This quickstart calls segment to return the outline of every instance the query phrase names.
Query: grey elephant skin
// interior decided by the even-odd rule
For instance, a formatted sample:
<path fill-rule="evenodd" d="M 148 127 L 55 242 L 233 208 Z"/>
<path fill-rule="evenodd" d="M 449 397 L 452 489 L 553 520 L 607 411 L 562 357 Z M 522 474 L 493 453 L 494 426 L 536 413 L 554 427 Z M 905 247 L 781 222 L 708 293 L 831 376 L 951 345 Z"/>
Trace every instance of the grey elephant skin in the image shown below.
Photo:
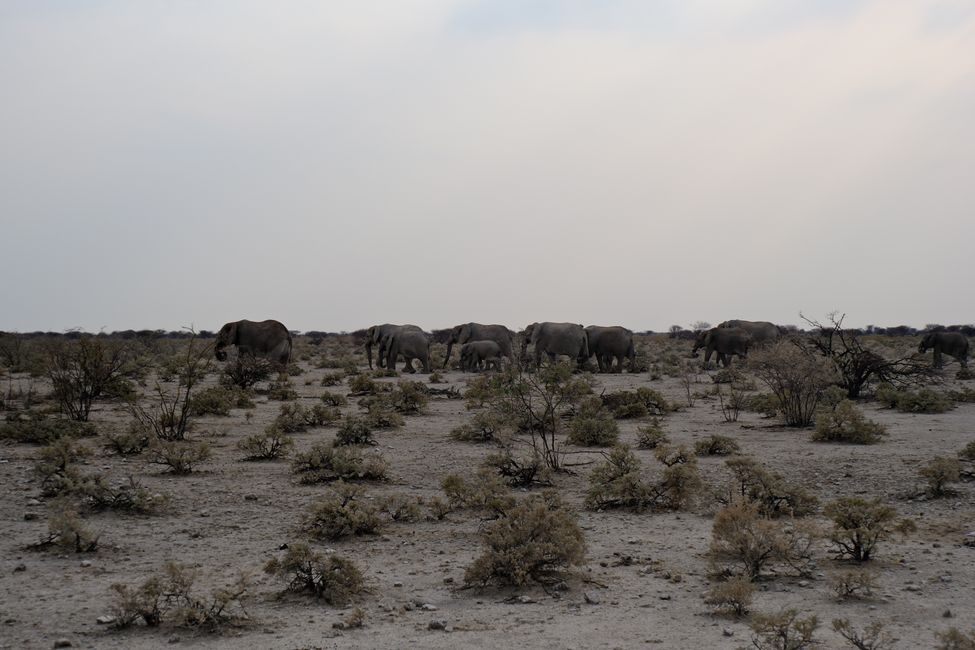
<path fill-rule="evenodd" d="M 389 344 L 390 337 L 395 333 L 400 331 L 407 330 L 423 332 L 418 326 L 409 324 L 405 325 L 388 324 L 376 325 L 372 326 L 367 329 L 365 347 L 367 354 L 369 368 L 372 369 L 373 365 L 372 349 L 374 345 L 378 346 L 378 354 L 377 363 L 380 368 L 385 367 L 386 358 L 386 354 Z"/>
<path fill-rule="evenodd" d="M 719 362 L 728 367 L 731 363 L 731 357 L 735 355 L 746 359 L 748 351 L 753 343 L 751 335 L 744 328 L 716 327 L 709 330 L 704 331 L 699 334 L 692 350 L 692 356 L 697 357 L 699 349 L 705 348 L 705 369 L 709 368 L 710 360 L 713 353 L 717 353 Z"/>
<path fill-rule="evenodd" d="M 628 359 L 632 370 L 635 354 L 632 330 L 619 326 L 596 326 L 592 325 L 585 327 L 589 355 L 596 357 L 600 372 L 622 372 L 624 359 Z M 613 365 L 615 359 L 615 368 Z"/>
<path fill-rule="evenodd" d="M 760 345 L 778 339 L 783 333 L 781 329 L 776 325 L 767 321 L 728 320 L 717 325 L 717 328 L 739 328 L 745 330 L 751 336 L 752 344 Z"/>
<path fill-rule="evenodd" d="M 460 355 L 460 365 L 462 370 L 466 372 L 477 372 L 483 364 L 488 370 L 493 367 L 496 371 L 501 369 L 501 360 L 503 353 L 501 346 L 493 340 L 478 340 L 465 343 L 461 346 Z"/>
<path fill-rule="evenodd" d="M 939 369 L 943 363 L 942 354 L 946 354 L 958 360 L 963 367 L 967 367 L 967 363 L 969 352 L 969 338 L 960 332 L 934 331 L 925 335 L 919 344 L 918 351 L 923 354 L 929 349 L 934 349 L 933 366 Z"/>
<path fill-rule="evenodd" d="M 226 347 L 236 345 L 238 354 L 268 359 L 282 368 L 286 367 L 290 360 L 292 348 L 292 338 L 288 329 L 277 320 L 267 320 L 258 322 L 247 320 L 241 320 L 227 323 L 217 333 L 214 353 L 217 360 L 224 361 L 227 357 Z"/>
<path fill-rule="evenodd" d="M 430 359 L 430 347 L 432 342 L 430 337 L 422 331 L 404 328 L 390 333 L 387 339 L 386 360 L 386 367 L 391 370 L 395 370 L 397 360 L 401 355 L 405 361 L 404 372 L 411 373 L 417 372 L 412 363 L 415 358 L 421 362 L 423 371 L 427 373 L 431 372 Z"/>
<path fill-rule="evenodd" d="M 557 355 L 565 355 L 576 361 L 578 368 L 582 366 L 589 357 L 588 342 L 585 330 L 582 325 L 571 323 L 543 322 L 536 322 L 528 326 L 522 334 L 522 357 L 526 355 L 528 344 L 534 345 L 534 359 L 536 367 L 540 366 L 542 353 L 546 354 L 550 361 L 554 361 Z"/>
<path fill-rule="evenodd" d="M 494 324 L 486 325 L 472 322 L 453 327 L 447 342 L 447 349 L 443 365 L 445 369 L 450 359 L 452 349 L 454 344 L 464 344 L 474 341 L 493 341 L 500 347 L 501 355 L 513 361 L 512 344 L 514 334 L 506 326 Z"/>

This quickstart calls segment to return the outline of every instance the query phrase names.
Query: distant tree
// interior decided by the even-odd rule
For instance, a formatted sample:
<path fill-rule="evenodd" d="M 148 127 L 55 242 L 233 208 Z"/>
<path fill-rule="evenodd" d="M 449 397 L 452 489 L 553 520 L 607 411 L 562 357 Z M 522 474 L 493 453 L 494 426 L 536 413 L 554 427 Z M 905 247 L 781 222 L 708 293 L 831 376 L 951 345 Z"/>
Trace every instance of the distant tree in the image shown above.
<path fill-rule="evenodd" d="M 669 338 L 680 338 L 680 335 L 683 328 L 679 325 L 672 325 L 668 330 L 669 334 Z"/>
<path fill-rule="evenodd" d="M 699 332 L 711 329 L 711 323 L 704 321 L 697 321 L 691 324 L 691 329 L 696 332 Z"/>

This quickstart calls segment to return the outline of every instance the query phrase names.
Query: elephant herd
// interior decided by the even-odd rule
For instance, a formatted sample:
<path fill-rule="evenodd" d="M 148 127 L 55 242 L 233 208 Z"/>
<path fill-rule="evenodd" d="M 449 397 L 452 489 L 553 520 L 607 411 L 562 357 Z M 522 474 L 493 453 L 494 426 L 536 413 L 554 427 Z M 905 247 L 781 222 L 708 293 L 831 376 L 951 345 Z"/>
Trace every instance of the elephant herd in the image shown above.
<path fill-rule="evenodd" d="M 620 326 L 583 326 L 575 323 L 535 322 L 518 334 L 502 325 L 464 324 L 453 327 L 449 333 L 443 367 L 448 365 L 454 345 L 460 345 L 460 368 L 464 371 L 477 371 L 483 368 L 501 369 L 502 364 L 531 358 L 538 367 L 544 355 L 551 361 L 560 355 L 567 356 L 580 366 L 595 356 L 600 372 L 622 372 L 624 360 L 629 360 L 632 369 L 635 356 L 633 331 Z M 266 358 L 283 369 L 291 359 L 292 335 L 280 321 L 268 320 L 259 322 L 241 320 L 225 324 L 216 335 L 215 355 L 218 360 L 226 360 L 226 347 L 237 346 L 238 354 Z M 783 329 L 767 321 L 729 320 L 698 334 L 691 352 L 695 358 L 702 348 L 705 352 L 705 368 L 709 367 L 711 357 L 715 355 L 720 364 L 728 366 L 734 356 L 745 358 L 751 348 L 773 342 L 784 334 Z M 433 338 L 416 325 L 383 324 L 370 327 L 366 332 L 365 346 L 369 367 L 373 368 L 373 347 L 377 348 L 378 367 L 394 369 L 400 357 L 405 361 L 404 372 L 417 372 L 412 362 L 418 359 L 424 372 L 431 372 L 430 348 Z M 941 367 L 943 353 L 952 356 L 965 367 L 969 351 L 969 339 L 960 332 L 934 331 L 925 335 L 918 348 L 919 354 L 934 349 L 934 366 Z M 533 356 L 528 355 L 528 347 L 532 346 Z M 516 360 L 515 349 L 521 352 Z"/>

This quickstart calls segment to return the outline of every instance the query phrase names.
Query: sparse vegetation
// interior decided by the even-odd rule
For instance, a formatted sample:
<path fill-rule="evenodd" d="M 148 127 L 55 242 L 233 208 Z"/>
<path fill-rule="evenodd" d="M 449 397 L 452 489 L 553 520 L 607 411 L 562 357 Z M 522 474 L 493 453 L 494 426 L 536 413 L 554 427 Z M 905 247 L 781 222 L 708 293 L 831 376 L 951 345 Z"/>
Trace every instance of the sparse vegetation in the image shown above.
<path fill-rule="evenodd" d="M 832 624 L 833 629 L 853 647 L 859 650 L 888 650 L 894 647 L 895 642 L 894 638 L 887 634 L 882 623 L 875 621 L 862 630 L 856 628 L 846 619 L 833 619 Z"/>
<path fill-rule="evenodd" d="M 339 606 L 347 604 L 364 590 L 364 576 L 352 560 L 334 554 L 326 555 L 312 550 L 307 544 L 300 542 L 288 543 L 285 555 L 281 558 L 273 558 L 266 563 L 264 569 L 266 573 L 284 578 L 287 582 L 287 591 L 310 594 L 332 605 Z"/>
<path fill-rule="evenodd" d="M 213 454 L 210 445 L 204 441 L 164 440 L 155 440 L 148 446 L 147 461 L 152 464 L 164 466 L 173 474 L 184 475 L 191 473 L 202 463 L 210 459 Z"/>
<path fill-rule="evenodd" d="M 364 418 L 352 415 L 346 415 L 339 427 L 336 436 L 335 445 L 356 445 L 363 446 L 376 444 L 375 440 L 372 434 L 372 430 L 367 422 Z"/>
<path fill-rule="evenodd" d="M 364 491 L 357 486 L 339 481 L 334 483 L 329 493 L 311 504 L 302 519 L 301 528 L 307 533 L 318 539 L 335 540 L 347 537 L 378 533 L 382 523 L 376 506 L 364 499 Z"/>
<path fill-rule="evenodd" d="M 877 582 L 874 573 L 864 570 L 852 570 L 843 572 L 830 580 L 830 587 L 840 600 L 867 598 L 873 595 Z"/>
<path fill-rule="evenodd" d="M 659 418 L 654 418 L 646 425 L 638 428 L 638 436 L 637 440 L 638 448 L 643 449 L 654 449 L 662 445 L 670 445 L 670 440 L 664 432 Z"/>
<path fill-rule="evenodd" d="M 84 335 L 74 340 L 61 340 L 51 345 L 48 367 L 48 377 L 52 383 L 55 397 L 64 413 L 74 420 L 87 421 L 94 402 L 107 393 L 118 390 L 118 384 L 124 381 L 123 372 L 130 357 L 128 348 L 120 342 L 104 340 L 96 336 Z"/>
<path fill-rule="evenodd" d="M 701 456 L 725 456 L 734 455 L 740 453 L 740 447 L 735 439 L 727 436 L 717 435 L 712 435 L 704 439 L 697 441 L 694 446 L 696 455 Z"/>
<path fill-rule="evenodd" d="M 809 426 L 813 419 L 820 396 L 833 379 L 833 375 L 821 357 L 787 341 L 781 341 L 772 345 L 756 350 L 749 355 L 748 366 L 776 397 L 787 426 L 803 427 Z"/>
<path fill-rule="evenodd" d="M 243 461 L 276 460 L 287 456 L 291 451 L 294 445 L 294 440 L 283 431 L 279 426 L 272 424 L 261 433 L 249 436 L 239 441 L 236 447 L 245 453 Z"/>
<path fill-rule="evenodd" d="M 843 400 L 831 409 L 820 410 L 816 417 L 816 427 L 811 439 L 818 442 L 842 442 L 856 444 L 873 444 L 881 441 L 886 432 L 885 427 L 866 418 L 855 406 L 850 400 Z"/>
<path fill-rule="evenodd" d="M 975 629 L 967 633 L 960 630 L 954 627 L 950 627 L 946 632 L 941 632 L 935 633 L 938 643 L 934 650 L 975 650 Z"/>
<path fill-rule="evenodd" d="M 88 422 L 56 418 L 46 418 L 38 414 L 25 417 L 22 416 L 7 420 L 0 425 L 0 439 L 23 443 L 42 445 L 48 444 L 60 438 L 88 438 L 98 434 L 96 427 Z"/>
<path fill-rule="evenodd" d="M 388 464 L 382 455 L 377 452 L 366 453 L 356 446 L 336 446 L 332 443 L 318 443 L 306 452 L 296 453 L 291 469 L 297 474 L 300 482 L 306 484 L 335 481 L 339 479 L 350 480 L 385 480 Z"/>
<path fill-rule="evenodd" d="M 787 609 L 774 614 L 765 614 L 757 613 L 753 615 L 750 625 L 753 633 L 752 644 L 756 650 L 799 650 L 811 646 L 815 643 L 813 635 L 819 624 L 817 617 L 813 615 L 806 618 L 800 618 L 799 613 L 796 609 Z"/>
<path fill-rule="evenodd" d="M 755 588 L 753 583 L 746 578 L 736 576 L 715 585 L 708 593 L 704 601 L 708 605 L 720 611 L 726 611 L 738 617 L 748 614 L 752 601 Z"/>
<path fill-rule="evenodd" d="M 581 403 L 576 414 L 570 422 L 567 442 L 574 445 L 603 447 L 615 445 L 619 436 L 619 428 L 613 417 L 598 398 L 588 398 Z"/>
<path fill-rule="evenodd" d="M 751 457 L 740 457 L 727 460 L 726 465 L 735 477 L 730 491 L 732 495 L 736 495 L 756 503 L 761 514 L 766 517 L 776 517 L 785 515 L 800 517 L 812 513 L 818 505 L 818 499 L 800 486 L 789 483 L 779 474 L 769 471 Z"/>
<path fill-rule="evenodd" d="M 835 545 L 838 557 L 847 558 L 856 562 L 865 562 L 870 560 L 878 543 L 890 535 L 889 526 L 896 516 L 896 510 L 892 507 L 884 504 L 878 499 L 870 500 L 855 496 L 839 497 L 824 507 L 824 515 L 833 521 L 834 527 L 829 537 L 831 542 Z"/>
<path fill-rule="evenodd" d="M 703 486 L 694 458 L 684 450 L 659 447 L 657 459 L 666 466 L 659 480 L 653 481 L 644 480 L 641 475 L 641 462 L 626 445 L 617 445 L 606 456 L 606 461 L 593 469 L 590 475 L 590 484 L 586 500 L 586 507 L 591 509 L 628 508 L 636 510 L 652 509 L 663 510 L 678 510 L 686 506 L 696 495 Z"/>
<path fill-rule="evenodd" d="M 936 457 L 918 471 L 920 476 L 928 482 L 928 493 L 933 497 L 942 497 L 953 493 L 953 489 L 948 484 L 959 482 L 960 478 L 961 465 L 957 458 L 945 457 Z"/>

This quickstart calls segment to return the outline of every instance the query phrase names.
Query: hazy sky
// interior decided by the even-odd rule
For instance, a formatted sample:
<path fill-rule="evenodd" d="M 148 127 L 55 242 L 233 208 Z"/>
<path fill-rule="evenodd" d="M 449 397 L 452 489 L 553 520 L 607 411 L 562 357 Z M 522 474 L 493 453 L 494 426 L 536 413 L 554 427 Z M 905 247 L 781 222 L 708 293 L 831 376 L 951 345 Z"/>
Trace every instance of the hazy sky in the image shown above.
<path fill-rule="evenodd" d="M 536 319 L 626 325 L 637 330 L 739 317 L 797 324 L 799 311 L 822 318 L 830 310 L 846 311 L 849 325 L 975 322 L 975 4 L 969 0 L 619 0 L 410 0 L 327 2 L 3 0 L 0 14 L 0 330 L 218 327 L 227 320 L 277 318 L 293 329 L 351 330 L 377 322 L 412 322 L 432 329 L 470 320 L 521 326 Z"/>

